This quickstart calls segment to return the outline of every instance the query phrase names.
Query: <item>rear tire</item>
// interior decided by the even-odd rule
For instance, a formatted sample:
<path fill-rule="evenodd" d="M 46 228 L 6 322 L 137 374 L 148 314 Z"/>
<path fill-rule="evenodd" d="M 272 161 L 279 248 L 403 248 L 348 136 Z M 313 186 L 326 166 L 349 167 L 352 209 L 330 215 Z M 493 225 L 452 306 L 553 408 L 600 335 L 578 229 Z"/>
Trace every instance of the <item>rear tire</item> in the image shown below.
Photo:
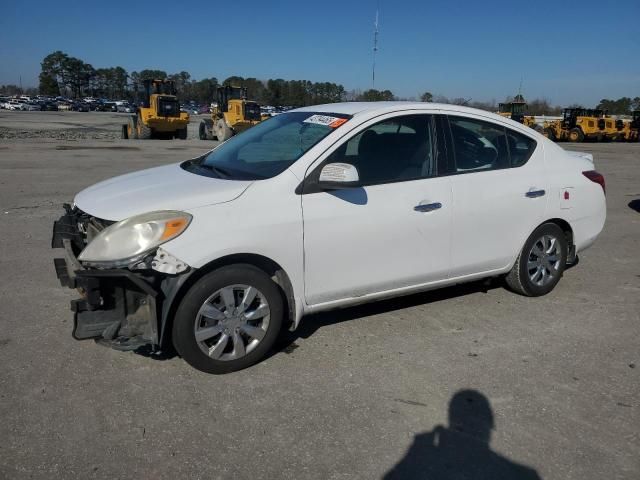
<path fill-rule="evenodd" d="M 554 223 L 545 223 L 537 228 L 528 238 L 513 267 L 505 278 L 508 287 L 513 291 L 522 295 L 533 297 L 545 295 L 553 290 L 561 278 L 566 267 L 568 247 L 565 233 Z"/>
<path fill-rule="evenodd" d="M 200 122 L 199 127 L 199 139 L 202 140 L 207 140 L 206 127 L 204 120 Z"/>
<path fill-rule="evenodd" d="M 187 138 L 188 131 L 186 126 L 185 128 L 178 130 L 178 138 L 182 140 L 186 140 Z"/>
<path fill-rule="evenodd" d="M 206 373 L 223 374 L 246 368 L 263 359 L 273 346 L 280 332 L 283 323 L 284 309 L 283 297 L 278 287 L 265 272 L 252 265 L 237 264 L 220 268 L 204 276 L 193 285 L 183 298 L 176 312 L 172 331 L 174 346 L 183 359 L 193 367 Z M 250 291 L 252 296 L 245 307 L 244 302 Z"/>

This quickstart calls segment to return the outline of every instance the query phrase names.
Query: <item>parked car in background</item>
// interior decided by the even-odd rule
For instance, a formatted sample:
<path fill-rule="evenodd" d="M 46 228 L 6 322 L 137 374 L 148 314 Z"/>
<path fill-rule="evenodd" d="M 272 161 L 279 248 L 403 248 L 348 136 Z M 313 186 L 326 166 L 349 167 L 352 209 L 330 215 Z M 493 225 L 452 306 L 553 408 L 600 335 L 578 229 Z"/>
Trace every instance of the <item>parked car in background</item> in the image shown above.
<path fill-rule="evenodd" d="M 568 266 L 577 264 L 577 255 L 593 244 L 603 228 L 606 216 L 605 181 L 595 169 L 592 154 L 566 151 L 529 127 L 492 113 L 459 106 L 428 103 L 364 102 L 309 106 L 284 113 L 243 132 L 196 159 L 128 174 L 99 183 L 80 192 L 54 227 L 52 246 L 64 248 L 66 259 L 55 259 L 56 272 L 63 285 L 84 290 L 84 299 L 73 301 L 75 339 L 95 338 L 118 349 L 134 349 L 145 343 L 162 350 L 173 344 L 184 360 L 204 372 L 225 373 L 250 366 L 268 354 L 282 328 L 296 328 L 305 314 L 492 277 L 502 277 L 512 291 L 534 298 L 552 292 Z"/>
<path fill-rule="evenodd" d="M 71 110 L 72 105 L 70 102 L 60 101 L 58 102 L 57 103 L 57 107 L 59 111 L 67 111 Z"/>
<path fill-rule="evenodd" d="M 73 111 L 82 112 L 88 112 L 90 111 L 89 104 L 85 102 L 79 101 L 72 104 L 70 109 Z"/>
<path fill-rule="evenodd" d="M 130 104 L 126 103 L 123 103 L 117 106 L 117 112 L 124 113 L 133 113 L 136 111 L 136 107 Z"/>
<path fill-rule="evenodd" d="M 6 105 L 8 110 L 20 110 L 22 111 L 27 109 L 26 106 L 25 102 L 23 100 L 22 102 L 17 99 L 11 99 L 4 105 Z"/>
<path fill-rule="evenodd" d="M 42 109 L 41 105 L 38 102 L 32 101 L 25 103 L 25 110 L 28 111 L 41 111 Z"/>
<path fill-rule="evenodd" d="M 102 112 L 117 112 L 117 105 L 113 102 L 98 102 L 96 105 L 95 111 Z"/>
<path fill-rule="evenodd" d="M 58 104 L 52 101 L 42 101 L 38 103 L 40 103 L 41 109 L 43 111 L 58 111 Z"/>

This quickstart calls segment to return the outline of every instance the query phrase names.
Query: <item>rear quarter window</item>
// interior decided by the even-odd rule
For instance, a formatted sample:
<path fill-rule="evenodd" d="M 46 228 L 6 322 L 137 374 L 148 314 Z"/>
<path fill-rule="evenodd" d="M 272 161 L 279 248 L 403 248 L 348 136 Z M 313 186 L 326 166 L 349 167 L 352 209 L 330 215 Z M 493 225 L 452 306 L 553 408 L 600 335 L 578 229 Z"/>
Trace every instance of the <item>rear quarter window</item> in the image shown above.
<path fill-rule="evenodd" d="M 506 129 L 506 133 L 508 142 L 511 167 L 519 167 L 524 165 L 532 155 L 535 150 L 537 143 L 534 139 L 509 129 Z"/>

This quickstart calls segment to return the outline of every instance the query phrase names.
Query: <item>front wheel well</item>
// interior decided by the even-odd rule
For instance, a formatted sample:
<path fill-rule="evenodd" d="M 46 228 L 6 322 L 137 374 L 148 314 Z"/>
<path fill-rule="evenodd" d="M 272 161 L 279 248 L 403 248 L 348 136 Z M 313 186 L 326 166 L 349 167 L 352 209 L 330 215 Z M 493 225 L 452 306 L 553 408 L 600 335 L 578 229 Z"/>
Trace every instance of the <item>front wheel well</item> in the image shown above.
<path fill-rule="evenodd" d="M 167 313 L 163 317 L 167 319 L 162 328 L 162 347 L 166 346 L 171 340 L 171 333 L 175 314 L 179 305 L 187 291 L 201 278 L 205 275 L 219 268 L 235 264 L 247 264 L 252 265 L 264 271 L 278 286 L 282 294 L 285 305 L 285 311 L 288 312 L 288 319 L 285 319 L 284 324 L 288 327 L 294 323 L 295 317 L 295 298 L 291 281 L 288 275 L 285 271 L 278 263 L 267 257 L 257 254 L 242 253 L 230 255 L 216 259 L 197 269 L 193 273 L 180 288 L 172 300 Z"/>

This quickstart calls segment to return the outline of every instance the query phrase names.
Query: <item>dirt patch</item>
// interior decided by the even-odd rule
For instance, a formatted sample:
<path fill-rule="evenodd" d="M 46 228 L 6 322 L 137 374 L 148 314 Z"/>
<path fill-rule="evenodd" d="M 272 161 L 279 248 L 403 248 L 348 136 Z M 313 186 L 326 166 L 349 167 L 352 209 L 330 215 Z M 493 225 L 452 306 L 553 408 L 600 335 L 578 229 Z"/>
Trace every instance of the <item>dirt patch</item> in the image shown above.
<path fill-rule="evenodd" d="M 111 131 L 95 128 L 61 129 L 35 129 L 31 130 L 0 127 L 0 139 L 22 139 L 41 138 L 61 140 L 81 140 L 92 139 L 96 140 L 111 139 L 120 139 L 120 131 Z"/>
<path fill-rule="evenodd" d="M 136 151 L 140 150 L 140 147 L 132 146 L 122 146 L 118 145 L 108 146 L 94 146 L 72 145 L 59 145 L 54 148 L 57 150 L 132 150 Z"/>

